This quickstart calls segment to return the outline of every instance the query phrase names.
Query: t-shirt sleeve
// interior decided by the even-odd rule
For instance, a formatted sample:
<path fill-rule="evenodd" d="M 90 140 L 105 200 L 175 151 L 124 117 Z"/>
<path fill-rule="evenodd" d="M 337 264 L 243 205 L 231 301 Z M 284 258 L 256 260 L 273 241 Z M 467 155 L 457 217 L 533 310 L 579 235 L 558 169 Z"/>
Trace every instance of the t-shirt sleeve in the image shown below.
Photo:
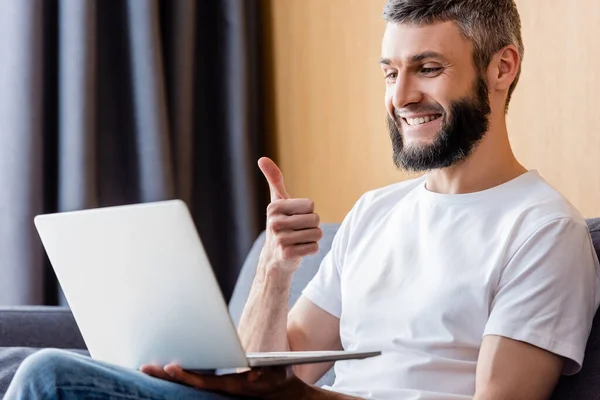
<path fill-rule="evenodd" d="M 492 304 L 484 335 L 497 335 L 528 343 L 564 357 L 567 361 L 563 373 L 569 375 L 580 371 L 583 362 L 585 349 L 598 303 L 598 262 L 586 224 L 570 218 L 560 218 L 551 221 L 539 228 L 522 244 L 502 271 Z"/>
<path fill-rule="evenodd" d="M 334 256 L 335 252 L 332 248 L 324 258 L 317 273 L 301 293 L 317 306 L 339 319 L 341 316 L 341 300 L 340 277 L 340 273 Z"/>
<path fill-rule="evenodd" d="M 344 219 L 335 235 L 330 249 L 322 261 L 318 270 L 315 275 L 301 293 L 309 300 L 319 307 L 335 317 L 340 318 L 342 309 L 341 288 L 341 277 L 345 254 L 350 236 L 355 215 L 364 196 L 363 195 Z"/>

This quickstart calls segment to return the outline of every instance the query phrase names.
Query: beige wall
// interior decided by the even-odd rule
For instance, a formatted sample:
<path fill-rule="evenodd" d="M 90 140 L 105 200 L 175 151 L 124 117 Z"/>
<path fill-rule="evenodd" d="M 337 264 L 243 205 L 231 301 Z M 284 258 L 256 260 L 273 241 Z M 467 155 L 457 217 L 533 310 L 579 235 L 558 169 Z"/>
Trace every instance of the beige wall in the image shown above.
<path fill-rule="evenodd" d="M 407 175 L 394 169 L 391 159 L 391 147 L 386 127 L 383 101 L 384 85 L 378 62 L 384 24 L 381 18 L 382 0 L 269 0 L 265 10 L 270 22 L 267 37 L 270 49 L 268 58 L 271 80 L 271 132 L 278 162 L 283 170 L 288 190 L 292 196 L 313 198 L 323 221 L 339 222 L 363 191 L 406 179 Z M 578 0 L 576 8 L 568 0 L 517 0 L 522 18 L 526 52 L 523 76 L 513 98 L 509 115 L 509 129 L 516 154 L 528 168 L 537 169 L 587 216 L 600 215 L 600 50 L 594 43 L 600 38 L 600 3 L 596 0 Z"/>

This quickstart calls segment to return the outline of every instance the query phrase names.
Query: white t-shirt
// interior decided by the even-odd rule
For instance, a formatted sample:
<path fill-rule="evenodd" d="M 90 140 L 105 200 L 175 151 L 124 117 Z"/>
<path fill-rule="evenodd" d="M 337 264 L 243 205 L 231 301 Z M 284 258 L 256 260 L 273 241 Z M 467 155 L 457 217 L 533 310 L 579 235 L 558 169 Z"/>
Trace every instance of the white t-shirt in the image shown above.
<path fill-rule="evenodd" d="M 339 318 L 341 340 L 345 350 L 381 350 L 383 355 L 371 359 L 336 362 L 336 381 L 330 389 L 367 398 L 392 400 L 469 399 L 474 395 L 477 357 L 483 337 L 491 333 L 526 342 L 568 358 L 564 374 L 577 373 L 583 361 L 585 347 L 599 300 L 599 266 L 585 221 L 574 208 L 535 171 L 530 171 L 513 180 L 488 190 L 468 194 L 446 195 L 427 191 L 423 177 L 365 193 L 345 218 L 317 274 L 304 291 L 304 295 L 322 309 Z"/>

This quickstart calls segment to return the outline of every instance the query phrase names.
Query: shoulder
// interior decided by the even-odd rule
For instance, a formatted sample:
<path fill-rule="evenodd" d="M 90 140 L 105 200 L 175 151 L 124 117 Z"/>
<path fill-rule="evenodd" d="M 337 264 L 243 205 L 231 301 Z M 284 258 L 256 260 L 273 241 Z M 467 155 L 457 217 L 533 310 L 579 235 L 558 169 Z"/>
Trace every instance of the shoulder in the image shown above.
<path fill-rule="evenodd" d="M 533 172 L 527 184 L 515 198 L 511 200 L 512 205 L 511 210 L 514 214 L 515 227 L 526 237 L 531 236 L 545 227 L 552 226 L 559 226 L 582 229 L 587 232 L 587 227 L 586 220 L 571 202 L 536 172 Z"/>
<path fill-rule="evenodd" d="M 522 186 L 518 197 L 510 201 L 510 205 L 506 207 L 507 214 L 503 216 L 503 235 L 509 239 L 507 250 L 507 265 L 520 269 L 530 266 L 538 266 L 543 270 L 551 270 L 559 277 L 563 273 L 573 273 L 580 268 L 586 269 L 590 267 L 598 273 L 600 268 L 586 220 L 571 202 L 538 174 L 533 174 L 526 185 Z"/>

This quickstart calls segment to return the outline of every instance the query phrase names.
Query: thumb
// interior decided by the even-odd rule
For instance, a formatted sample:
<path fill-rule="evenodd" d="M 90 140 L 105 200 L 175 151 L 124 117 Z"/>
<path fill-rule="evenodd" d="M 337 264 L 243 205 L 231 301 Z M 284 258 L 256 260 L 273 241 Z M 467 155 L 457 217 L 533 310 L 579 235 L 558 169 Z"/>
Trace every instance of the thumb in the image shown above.
<path fill-rule="evenodd" d="M 283 179 L 283 174 L 279 168 L 271 159 L 266 157 L 263 157 L 258 160 L 259 169 L 260 168 L 268 183 L 271 195 L 271 201 L 283 199 L 289 199 L 290 197 L 285 187 Z"/>

